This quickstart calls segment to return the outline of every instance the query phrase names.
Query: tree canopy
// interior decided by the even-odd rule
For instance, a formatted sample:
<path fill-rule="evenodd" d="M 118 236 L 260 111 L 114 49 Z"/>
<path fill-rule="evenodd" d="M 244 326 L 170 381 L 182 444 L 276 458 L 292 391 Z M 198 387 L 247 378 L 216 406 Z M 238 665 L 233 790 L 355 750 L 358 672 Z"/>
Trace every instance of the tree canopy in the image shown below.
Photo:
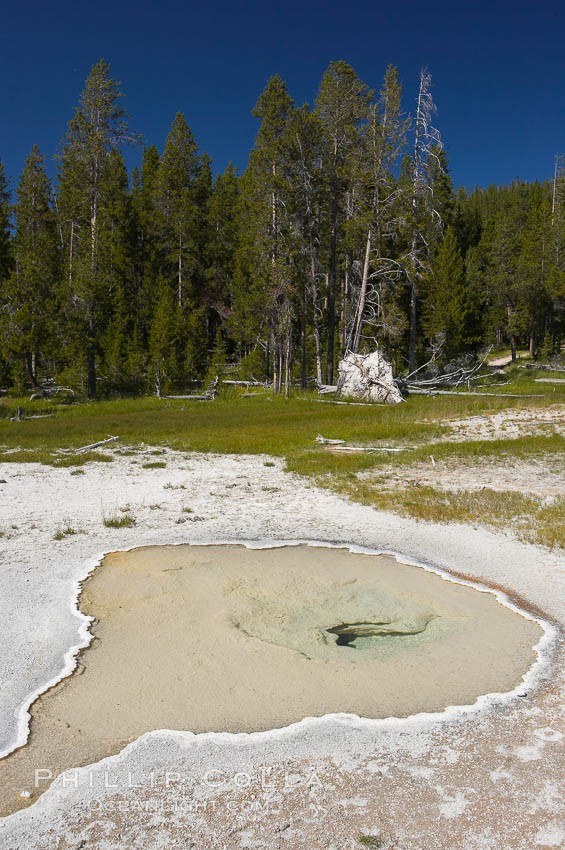
<path fill-rule="evenodd" d="M 447 149 L 437 127 L 429 71 L 421 71 L 417 101 L 406 105 L 396 67 L 387 67 L 380 90 L 374 93 L 345 61 L 332 62 L 323 74 L 314 104 L 297 105 L 280 75 L 270 78 L 252 110 L 259 123 L 246 170 L 240 175 L 232 164 L 214 177 L 211 159 L 202 151 L 184 114 L 175 114 L 162 152 L 153 145 L 144 146 L 140 166 L 128 174 L 123 154 L 124 145 L 141 143 L 124 110 L 122 90 L 102 59 L 91 70 L 59 148 L 57 184 L 51 186 L 40 150 L 33 146 L 16 187 L 10 187 L 0 161 L 0 379 L 4 388 L 36 388 L 52 377 L 91 397 L 188 389 L 218 373 L 272 380 L 276 391 L 287 391 L 293 383 L 334 382 L 336 362 L 348 351 L 384 350 L 398 373 L 425 361 L 433 350 L 446 360 L 493 345 L 528 348 L 533 355 L 558 353 L 565 336 L 565 177 L 559 157 L 548 181 L 468 189 L 452 186 Z"/>

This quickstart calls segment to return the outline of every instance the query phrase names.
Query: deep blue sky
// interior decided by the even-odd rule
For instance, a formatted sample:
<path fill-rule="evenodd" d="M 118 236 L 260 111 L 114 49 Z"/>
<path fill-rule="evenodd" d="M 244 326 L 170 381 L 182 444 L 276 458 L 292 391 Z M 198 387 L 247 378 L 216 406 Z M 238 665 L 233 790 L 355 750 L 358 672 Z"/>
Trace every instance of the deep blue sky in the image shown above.
<path fill-rule="evenodd" d="M 249 112 L 270 75 L 280 73 L 297 103 L 314 100 L 322 73 L 331 60 L 345 59 L 369 86 L 379 88 L 387 63 L 397 64 L 405 89 L 405 109 L 412 112 L 420 66 L 426 65 L 432 73 L 437 117 L 456 185 L 506 183 L 516 176 L 529 180 L 550 176 L 554 154 L 565 150 L 565 4 L 556 0 L 499 0 L 464 2 L 385 0 L 303 0 L 232 2 L 216 0 L 165 0 L 159 3 L 148 0 L 21 2 L 0 6 L 0 77 L 4 85 L 0 157 L 14 188 L 32 144 L 37 143 L 50 160 L 49 173 L 56 173 L 52 159 L 91 66 L 102 57 L 111 63 L 113 76 L 122 82 L 132 126 L 161 151 L 175 111 L 183 111 L 201 147 L 213 157 L 215 170 L 222 170 L 230 159 L 243 171 L 258 125 Z M 130 165 L 141 159 L 139 150 L 127 154 Z"/>

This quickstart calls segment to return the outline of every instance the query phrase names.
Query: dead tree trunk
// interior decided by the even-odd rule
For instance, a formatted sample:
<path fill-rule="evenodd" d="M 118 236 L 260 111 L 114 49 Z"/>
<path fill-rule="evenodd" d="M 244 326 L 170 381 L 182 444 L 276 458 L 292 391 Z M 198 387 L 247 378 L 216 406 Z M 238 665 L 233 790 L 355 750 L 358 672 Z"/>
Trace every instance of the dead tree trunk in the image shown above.
<path fill-rule="evenodd" d="M 338 208 L 337 199 L 338 191 L 336 178 L 332 188 L 331 213 L 330 250 L 329 263 L 328 286 L 328 333 L 327 348 L 326 381 L 329 385 L 333 383 L 334 361 L 335 317 L 335 294 L 337 267 L 337 226 Z"/>
<path fill-rule="evenodd" d="M 409 370 L 414 371 L 416 362 L 418 307 L 418 283 L 422 276 L 422 267 L 428 257 L 427 240 L 424 232 L 427 225 L 435 219 L 439 221 L 439 214 L 431 208 L 432 187 L 428 167 L 429 156 L 434 156 L 433 147 L 441 147 L 441 139 L 439 133 L 431 124 L 431 118 L 435 108 L 430 91 L 431 75 L 423 68 L 420 75 L 420 82 L 414 128 L 414 139 L 412 173 L 410 223 L 410 252 L 407 258 L 407 268 L 410 297 L 409 314 Z M 422 212 L 426 214 L 422 222 Z"/>
<path fill-rule="evenodd" d="M 37 381 L 36 366 L 35 357 L 35 353 L 25 355 L 24 360 L 26 371 L 28 378 L 34 389 L 40 389 Z"/>
<path fill-rule="evenodd" d="M 311 242 L 310 247 L 310 286 L 313 316 L 313 332 L 315 344 L 316 374 L 317 382 L 320 386 L 323 382 L 322 375 L 322 366 L 321 343 L 318 312 L 319 307 L 318 304 L 319 298 L 314 247 Z"/>
<path fill-rule="evenodd" d="M 270 379 L 270 350 L 268 337 L 265 344 L 265 377 L 267 381 Z"/>
<path fill-rule="evenodd" d="M 178 275 L 177 294 L 178 306 L 182 308 L 182 291 L 183 279 L 182 256 L 182 234 L 180 234 L 179 237 L 178 270 Z"/>
<path fill-rule="evenodd" d="M 90 400 L 96 399 L 96 374 L 95 351 L 93 344 L 89 344 L 87 351 L 87 393 Z"/>
<path fill-rule="evenodd" d="M 306 284 L 303 283 L 301 294 L 301 314 L 300 325 L 301 347 L 301 388 L 305 391 L 307 384 L 307 350 L 306 323 L 307 299 Z"/>
<path fill-rule="evenodd" d="M 367 237 L 362 279 L 358 305 L 355 319 L 353 336 L 351 350 L 358 353 L 359 348 L 363 323 L 363 316 L 365 308 L 369 270 L 372 236 L 371 230 L 369 227 Z"/>

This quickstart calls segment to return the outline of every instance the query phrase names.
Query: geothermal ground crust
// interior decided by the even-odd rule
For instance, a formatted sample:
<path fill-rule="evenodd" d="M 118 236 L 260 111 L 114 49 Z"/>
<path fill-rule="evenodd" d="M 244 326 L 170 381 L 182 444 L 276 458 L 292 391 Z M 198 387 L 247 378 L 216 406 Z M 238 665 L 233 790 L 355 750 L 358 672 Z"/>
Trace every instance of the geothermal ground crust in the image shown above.
<path fill-rule="evenodd" d="M 196 731 L 254 732 L 285 726 L 307 717 L 346 712 L 370 718 L 399 717 L 473 703 L 480 694 L 511 691 L 535 660 L 534 647 L 543 632 L 538 624 L 501 604 L 494 595 L 385 556 L 353 554 L 343 549 L 300 546 L 258 549 L 235 545 L 202 546 L 180 545 L 147 547 L 108 555 L 84 584 L 78 607 L 92 618 L 93 643 L 80 656 L 77 670 L 37 700 L 32 710 L 31 736 L 27 744 L 0 762 L 0 810 L 4 815 L 31 800 L 20 796 L 24 788 L 35 798 L 34 770 L 49 769 L 54 776 L 66 769 L 94 762 L 120 751 L 125 745 L 154 728 Z"/>

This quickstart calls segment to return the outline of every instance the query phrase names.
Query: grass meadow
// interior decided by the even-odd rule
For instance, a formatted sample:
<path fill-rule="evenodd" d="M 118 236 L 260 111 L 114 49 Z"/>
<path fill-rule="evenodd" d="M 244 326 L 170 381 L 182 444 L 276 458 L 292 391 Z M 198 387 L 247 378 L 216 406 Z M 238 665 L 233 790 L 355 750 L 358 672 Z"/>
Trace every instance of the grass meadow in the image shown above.
<path fill-rule="evenodd" d="M 430 457 L 462 462 L 540 460 L 564 467 L 565 439 L 550 430 L 546 436 L 528 435 L 512 439 L 500 434 L 498 439 L 446 442 L 451 420 L 497 411 L 549 406 L 565 402 L 565 384 L 535 383 L 536 371 L 515 368 L 507 372 L 511 382 L 497 390 L 503 397 L 460 394 L 410 397 L 398 406 L 332 404 L 313 393 L 294 392 L 288 400 L 263 391 L 248 399 L 232 389 L 212 402 L 144 398 L 76 403 L 5 398 L 0 399 L 0 460 L 31 462 L 74 467 L 94 462 L 112 462 L 112 454 L 94 450 L 80 455 L 61 455 L 57 450 L 77 448 L 117 434 L 121 442 L 109 445 L 114 452 L 128 453 L 141 444 L 192 452 L 267 454 L 285 459 L 285 469 L 310 478 L 319 486 L 328 487 L 356 501 L 426 520 L 480 523 L 513 531 L 518 536 L 553 547 L 565 547 L 565 500 L 559 498 L 551 504 L 523 493 L 446 491 L 433 488 L 397 488 L 392 491 L 358 477 L 358 473 L 391 464 L 397 468 L 425 461 Z M 399 453 L 341 454 L 326 451 L 315 442 L 317 434 L 369 446 L 391 446 L 402 449 Z M 24 417 L 54 412 L 53 418 L 11 421 L 19 407 Z"/>

